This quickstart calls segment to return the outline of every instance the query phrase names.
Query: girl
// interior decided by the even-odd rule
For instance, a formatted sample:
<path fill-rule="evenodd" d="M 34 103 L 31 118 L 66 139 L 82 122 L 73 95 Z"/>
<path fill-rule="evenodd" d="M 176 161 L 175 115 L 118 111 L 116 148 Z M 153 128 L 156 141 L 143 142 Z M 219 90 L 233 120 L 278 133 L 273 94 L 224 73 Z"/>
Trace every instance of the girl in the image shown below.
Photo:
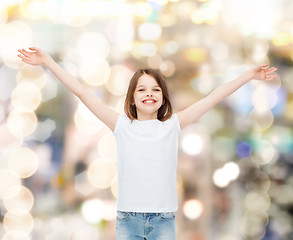
<path fill-rule="evenodd" d="M 156 240 L 171 240 L 176 239 L 175 212 L 178 208 L 176 186 L 176 176 L 178 145 L 178 136 L 181 130 L 186 126 L 193 123 L 214 106 L 252 79 L 265 80 L 273 80 L 276 76 L 271 74 L 278 69 L 274 67 L 268 69 L 266 64 L 257 66 L 252 68 L 236 79 L 217 88 L 206 97 L 177 113 L 173 113 L 165 80 L 159 72 L 151 69 L 139 69 L 131 79 L 127 94 L 124 108 L 125 114 L 120 114 L 112 110 L 97 97 L 89 91 L 77 80 L 56 63 L 52 58 L 41 49 L 33 47 L 28 51 L 21 49 L 18 55 L 25 63 L 33 65 L 44 65 L 71 91 L 106 125 L 111 129 L 116 138 L 117 145 L 118 187 L 116 228 L 116 236 L 118 240 Z"/>

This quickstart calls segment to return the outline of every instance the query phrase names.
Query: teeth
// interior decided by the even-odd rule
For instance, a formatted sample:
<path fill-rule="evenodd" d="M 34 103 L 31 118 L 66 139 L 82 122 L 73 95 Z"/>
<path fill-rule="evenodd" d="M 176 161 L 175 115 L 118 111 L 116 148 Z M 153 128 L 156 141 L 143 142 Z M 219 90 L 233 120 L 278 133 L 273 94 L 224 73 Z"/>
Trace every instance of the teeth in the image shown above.
<path fill-rule="evenodd" d="M 154 103 L 154 101 L 148 100 L 143 102 L 147 103 Z"/>

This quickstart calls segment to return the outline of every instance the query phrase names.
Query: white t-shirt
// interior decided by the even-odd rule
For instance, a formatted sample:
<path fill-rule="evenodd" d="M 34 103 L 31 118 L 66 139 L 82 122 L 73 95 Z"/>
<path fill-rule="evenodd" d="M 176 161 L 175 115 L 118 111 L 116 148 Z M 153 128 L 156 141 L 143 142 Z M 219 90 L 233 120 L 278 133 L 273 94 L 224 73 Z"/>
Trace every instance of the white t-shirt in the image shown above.
<path fill-rule="evenodd" d="M 117 210 L 121 211 L 138 212 L 173 212 L 178 209 L 176 180 L 178 149 L 178 137 L 181 130 L 177 115 L 175 112 L 171 118 L 163 122 L 157 119 L 141 121 L 135 120 L 131 121 L 125 114 L 120 114 L 113 132 L 116 138 L 117 148 L 118 184 Z"/>

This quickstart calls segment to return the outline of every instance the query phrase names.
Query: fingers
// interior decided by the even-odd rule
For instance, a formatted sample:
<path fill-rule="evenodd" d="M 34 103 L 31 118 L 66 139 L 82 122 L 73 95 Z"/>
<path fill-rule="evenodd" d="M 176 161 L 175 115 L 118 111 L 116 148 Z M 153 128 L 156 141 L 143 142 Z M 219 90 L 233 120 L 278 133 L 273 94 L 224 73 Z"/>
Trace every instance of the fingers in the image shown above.
<path fill-rule="evenodd" d="M 277 70 L 277 68 L 273 67 L 272 68 L 266 69 L 265 70 L 266 75 L 269 75 Z"/>
<path fill-rule="evenodd" d="M 40 49 L 35 47 L 29 47 L 30 50 L 36 51 L 40 51 Z"/>
<path fill-rule="evenodd" d="M 23 62 L 30 63 L 30 58 L 29 58 L 24 55 L 17 54 L 19 55 L 16 56 L 20 57 Z"/>
<path fill-rule="evenodd" d="M 265 80 L 271 81 L 269 80 L 272 80 L 278 76 L 276 75 L 269 75 L 271 76 L 267 76 L 266 75 Z"/>
<path fill-rule="evenodd" d="M 24 49 L 20 50 L 19 48 L 18 52 L 19 52 L 24 55 L 24 56 L 29 57 L 29 52 L 28 52 Z"/>
<path fill-rule="evenodd" d="M 272 68 L 271 70 L 266 72 L 265 80 L 272 80 L 278 76 L 279 75 L 270 75 L 278 69 L 276 68 Z"/>
<path fill-rule="evenodd" d="M 259 67 L 267 67 L 269 65 L 267 64 L 263 64 L 259 65 Z"/>
<path fill-rule="evenodd" d="M 265 72 L 270 73 L 274 72 L 279 68 L 273 67 L 271 68 L 265 70 L 267 71 Z"/>
<path fill-rule="evenodd" d="M 264 70 L 266 74 L 271 74 L 271 73 L 276 71 L 278 69 L 274 67 L 268 68 L 267 68 L 269 64 L 262 64 L 260 65 L 259 65 L 256 67 L 257 71 L 261 71 Z"/>
<path fill-rule="evenodd" d="M 256 67 L 258 72 L 263 72 L 264 74 L 262 78 L 264 79 L 262 80 L 272 80 L 278 76 L 279 75 L 270 75 L 279 69 L 275 67 L 267 68 L 268 66 L 268 64 L 261 64 Z"/>
<path fill-rule="evenodd" d="M 268 66 L 268 64 L 262 64 L 257 66 L 259 70 L 260 70 Z"/>

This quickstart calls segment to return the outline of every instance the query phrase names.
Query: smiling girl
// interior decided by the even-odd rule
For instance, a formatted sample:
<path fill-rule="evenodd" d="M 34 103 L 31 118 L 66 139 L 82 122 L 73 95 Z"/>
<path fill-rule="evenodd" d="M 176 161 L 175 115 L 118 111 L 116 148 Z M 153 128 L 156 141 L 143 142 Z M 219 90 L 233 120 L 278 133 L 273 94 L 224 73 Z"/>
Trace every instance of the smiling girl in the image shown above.
<path fill-rule="evenodd" d="M 71 91 L 87 106 L 92 113 L 111 129 L 116 138 L 117 145 L 118 187 L 116 228 L 116 236 L 118 240 L 176 240 L 175 212 L 178 208 L 176 185 L 176 177 L 178 146 L 178 137 L 181 129 L 193 123 L 214 106 L 252 79 L 265 80 L 273 80 L 277 75 L 271 75 L 277 68 L 267 68 L 268 64 L 255 66 L 234 80 L 217 88 L 204 98 L 181 111 L 173 113 L 166 83 L 163 76 L 157 71 L 150 69 L 140 69 L 133 76 L 130 82 L 126 97 L 124 108 L 125 114 L 120 114 L 112 110 L 97 97 L 89 91 L 76 79 L 67 72 L 42 50 L 38 48 L 33 47 L 28 51 L 24 49 L 20 50 L 18 55 L 25 63 L 33 65 L 44 65 Z"/>

